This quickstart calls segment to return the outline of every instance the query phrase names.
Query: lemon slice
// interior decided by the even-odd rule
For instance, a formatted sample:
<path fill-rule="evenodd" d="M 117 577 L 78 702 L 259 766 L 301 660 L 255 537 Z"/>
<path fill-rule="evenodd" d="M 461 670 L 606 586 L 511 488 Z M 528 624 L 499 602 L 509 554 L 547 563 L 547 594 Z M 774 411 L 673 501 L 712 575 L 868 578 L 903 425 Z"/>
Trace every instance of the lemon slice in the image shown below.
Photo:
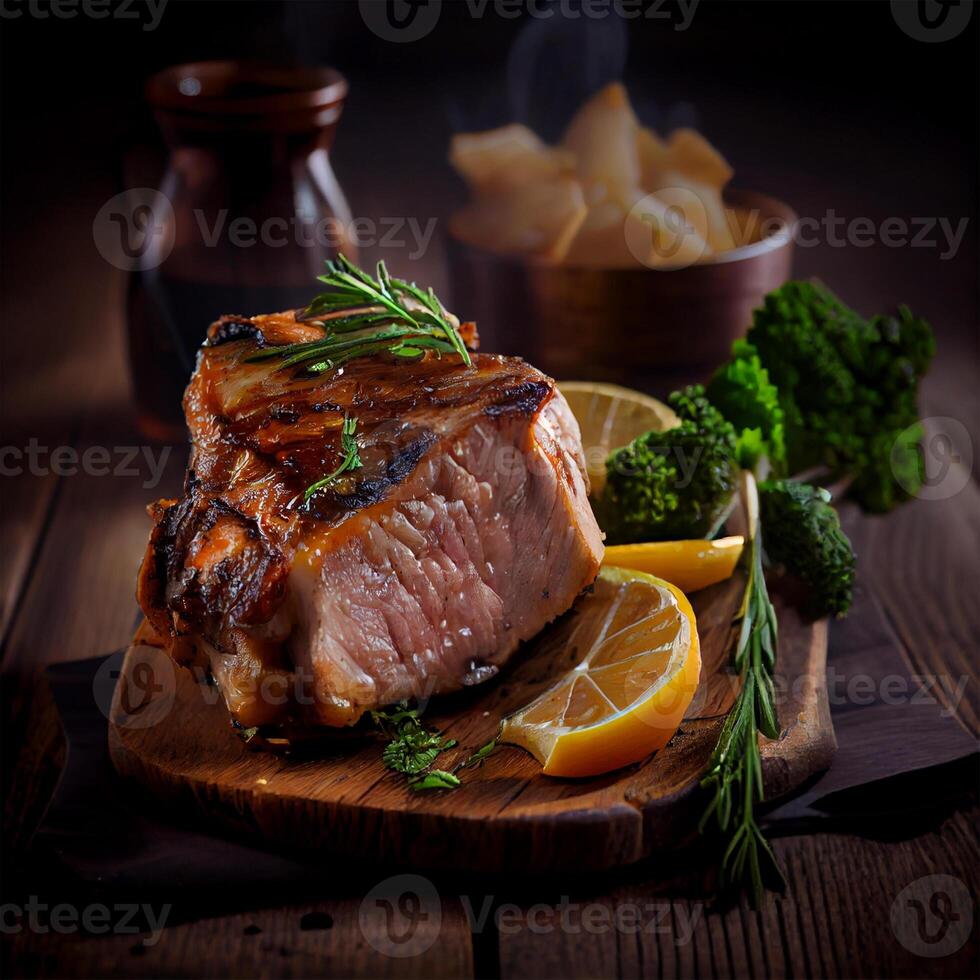
<path fill-rule="evenodd" d="M 714 540 L 686 540 L 653 542 L 611 546 L 605 548 L 603 565 L 637 570 L 665 579 L 686 593 L 699 590 L 729 578 L 733 572 L 743 549 L 744 539 L 740 534 Z"/>
<path fill-rule="evenodd" d="M 524 747 L 541 762 L 546 775 L 576 777 L 598 775 L 641 760 L 665 745 L 677 729 L 696 691 L 700 673 L 700 652 L 694 612 L 680 589 L 651 575 L 623 569 L 602 568 L 593 593 L 580 599 L 575 609 L 576 627 L 568 641 L 569 648 L 580 642 L 588 651 L 576 666 L 529 705 L 504 719 L 500 740 Z"/>
<path fill-rule="evenodd" d="M 664 431 L 679 425 L 679 419 L 669 406 L 644 393 L 612 384 L 576 381 L 562 381 L 558 385 L 581 429 L 582 441 L 593 497 L 600 494 L 605 482 L 605 462 L 611 451 L 625 445 L 646 431 Z"/>

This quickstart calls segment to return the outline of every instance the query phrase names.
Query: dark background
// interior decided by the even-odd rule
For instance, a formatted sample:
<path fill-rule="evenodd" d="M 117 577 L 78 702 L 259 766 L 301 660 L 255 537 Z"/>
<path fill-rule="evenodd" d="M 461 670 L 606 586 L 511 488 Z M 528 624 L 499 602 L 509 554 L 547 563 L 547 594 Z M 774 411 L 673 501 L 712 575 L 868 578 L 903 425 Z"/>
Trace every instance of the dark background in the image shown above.
<path fill-rule="evenodd" d="M 967 234 L 955 259 L 941 259 L 942 248 L 835 248 L 825 244 L 797 250 L 796 272 L 820 276 L 866 313 L 904 300 L 933 321 L 940 338 L 939 364 L 977 375 L 977 326 L 978 15 L 958 38 L 933 45 L 914 40 L 897 27 L 888 2 L 700 2 L 688 30 L 676 31 L 677 9 L 664 5 L 674 20 L 507 19 L 491 8 L 479 19 L 465 2 L 444 2 L 436 29 L 417 43 L 393 44 L 370 33 L 355 2 L 214 2 L 169 0 L 157 29 L 145 32 L 146 5 L 134 4 L 141 20 L 33 17 L 15 0 L 7 0 L 18 19 L 2 18 L 2 229 L 4 418 L 32 429 L 40 419 L 73 411 L 73 402 L 33 404 L 33 375 L 57 373 L 67 393 L 77 381 L 71 358 L 99 335 L 122 372 L 120 275 L 103 263 L 92 245 L 91 220 L 101 204 L 128 183 L 155 181 L 159 157 L 145 151 L 159 141 L 141 97 L 145 77 L 164 65 L 195 59 L 250 56 L 333 64 L 350 79 L 350 93 L 335 145 L 334 166 L 355 216 L 445 217 L 463 193 L 444 157 L 453 129 L 488 127 L 519 117 L 554 139 L 577 104 L 604 81 L 623 76 L 642 120 L 666 130 L 678 124 L 697 124 L 735 166 L 735 183 L 781 197 L 804 216 L 887 217 L 970 217 Z M 438 288 L 446 288 L 441 223 L 424 269 Z M 942 408 L 975 430 L 976 403 Z M 91 291 L 95 277 L 102 301 L 79 303 L 80 289 Z M 396 252 L 385 256 L 396 270 L 408 261 Z M 463 315 L 466 299 L 452 298 Z"/>

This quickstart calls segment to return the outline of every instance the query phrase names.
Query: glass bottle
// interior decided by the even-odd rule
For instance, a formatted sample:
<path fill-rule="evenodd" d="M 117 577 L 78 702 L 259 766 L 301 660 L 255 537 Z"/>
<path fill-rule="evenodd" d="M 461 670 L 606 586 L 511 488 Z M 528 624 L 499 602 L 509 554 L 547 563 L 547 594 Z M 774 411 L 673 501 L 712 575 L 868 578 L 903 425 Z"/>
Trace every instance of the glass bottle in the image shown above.
<path fill-rule="evenodd" d="M 130 364 L 140 429 L 150 438 L 183 438 L 182 394 L 209 323 L 226 312 L 250 315 L 303 307 L 316 292 L 315 277 L 322 272 L 324 260 L 341 252 L 356 260 L 349 209 L 331 168 L 329 152 L 348 87 L 342 76 L 329 68 L 282 68 L 230 61 L 178 65 L 151 77 L 146 94 L 167 144 L 169 160 L 159 191 L 147 191 L 144 205 L 152 233 L 146 235 L 128 293 L 128 329 Z"/>

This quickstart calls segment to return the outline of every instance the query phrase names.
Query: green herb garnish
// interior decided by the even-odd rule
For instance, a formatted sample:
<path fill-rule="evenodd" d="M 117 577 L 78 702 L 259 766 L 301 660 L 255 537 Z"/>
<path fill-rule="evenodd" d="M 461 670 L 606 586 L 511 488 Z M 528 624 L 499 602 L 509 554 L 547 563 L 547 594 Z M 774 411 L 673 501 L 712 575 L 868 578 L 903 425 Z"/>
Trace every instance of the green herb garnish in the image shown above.
<path fill-rule="evenodd" d="M 436 769 L 411 779 L 408 783 L 414 791 L 421 791 L 441 789 L 454 789 L 461 785 L 459 778 L 451 772 Z"/>
<path fill-rule="evenodd" d="M 440 753 L 457 746 L 457 741 L 427 728 L 421 723 L 419 709 L 410 709 L 404 701 L 399 706 L 390 709 L 371 711 L 372 720 L 389 739 L 382 753 L 382 760 L 386 767 L 409 776 L 408 785 L 415 791 L 437 790 L 453 790 L 462 784 L 456 773 L 464 769 L 479 766 L 490 756 L 497 746 L 497 740 L 493 739 L 478 749 L 464 761 L 456 764 L 451 771 L 430 768 Z"/>
<path fill-rule="evenodd" d="M 418 710 L 402 706 L 388 711 L 372 711 L 372 718 L 377 726 L 388 736 L 389 740 L 382 753 L 382 760 L 389 769 L 409 775 L 418 775 L 428 768 L 442 751 L 455 747 L 457 743 L 454 739 L 442 737 L 439 733 L 428 730 L 421 723 Z"/>
<path fill-rule="evenodd" d="M 307 503 L 313 495 L 330 485 L 345 473 L 359 468 L 363 465 L 359 455 L 359 449 L 355 436 L 357 421 L 354 417 L 345 417 L 341 431 L 341 450 L 344 454 L 344 458 L 338 467 L 330 474 L 307 487 L 303 495 L 303 504 Z"/>
<path fill-rule="evenodd" d="M 281 368 L 303 365 L 307 372 L 317 374 L 336 369 L 356 358 L 382 353 L 409 358 L 418 357 L 427 350 L 458 355 L 466 366 L 471 366 L 471 357 L 459 333 L 431 288 L 424 290 L 415 284 L 390 276 L 383 262 L 378 262 L 376 279 L 342 256 L 326 262 L 328 273 L 317 278 L 330 288 L 314 299 L 302 315 L 303 319 L 321 322 L 326 335 L 320 340 L 265 348 L 251 355 L 248 362 L 281 357 Z M 407 298 L 414 300 L 422 309 L 408 309 Z"/>
<path fill-rule="evenodd" d="M 497 743 L 496 738 L 492 740 L 477 750 L 466 759 L 457 769 L 465 769 L 481 765 L 492 753 L 496 749 Z"/>
<path fill-rule="evenodd" d="M 758 517 L 758 492 L 753 475 L 746 470 L 742 476 L 742 493 L 748 515 L 750 541 L 748 580 L 738 617 L 741 625 L 733 663 L 741 678 L 741 689 L 726 719 L 701 786 L 714 792 L 698 828 L 703 832 L 712 820 L 728 839 L 721 866 L 723 886 L 747 885 L 753 904 L 759 904 L 766 885 L 782 888 L 785 882 L 775 858 L 756 821 L 753 807 L 765 799 L 759 735 L 772 739 L 779 736 L 772 677 L 776 658 L 777 620 L 766 586 L 762 563 L 762 545 Z"/>

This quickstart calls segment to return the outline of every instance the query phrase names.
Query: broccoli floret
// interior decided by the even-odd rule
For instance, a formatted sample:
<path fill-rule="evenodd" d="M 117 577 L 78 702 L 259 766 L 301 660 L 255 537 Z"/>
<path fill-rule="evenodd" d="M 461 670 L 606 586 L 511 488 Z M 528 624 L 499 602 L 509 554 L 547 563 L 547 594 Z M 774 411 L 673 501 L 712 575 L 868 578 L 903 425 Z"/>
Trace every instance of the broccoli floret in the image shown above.
<path fill-rule="evenodd" d="M 682 421 L 672 430 L 647 432 L 611 454 L 606 463 L 607 478 L 602 495 L 596 503 L 597 516 L 610 544 L 705 537 L 716 528 L 732 498 L 738 478 L 735 430 L 705 397 L 702 386 L 692 386 L 671 395 L 668 401 Z"/>
<path fill-rule="evenodd" d="M 782 480 L 765 481 L 759 485 L 761 523 L 764 549 L 770 561 L 784 565 L 788 571 L 809 586 L 809 609 L 816 616 L 834 615 L 840 617 L 846 614 L 851 605 L 855 568 L 855 556 L 849 540 L 841 527 L 837 513 L 830 503 L 830 495 L 823 489 L 806 484 Z"/>
<path fill-rule="evenodd" d="M 934 354 L 935 344 L 930 326 L 903 306 L 896 317 L 878 316 L 866 321 L 824 287 L 806 282 L 790 282 L 766 296 L 763 307 L 756 311 L 747 338 L 778 390 L 783 413 L 789 470 L 795 473 L 821 464 L 837 475 L 852 475 L 851 495 L 868 511 L 884 512 L 915 493 L 923 478 L 921 458 L 915 448 L 917 415 L 918 385 Z"/>
<path fill-rule="evenodd" d="M 737 458 L 743 468 L 755 471 L 762 457 L 768 457 L 774 475 L 785 476 L 787 471 L 783 410 L 779 402 L 779 392 L 771 382 L 755 348 L 745 340 L 738 340 L 733 346 L 731 359 L 716 371 L 706 390 L 707 397 L 737 430 Z"/>

